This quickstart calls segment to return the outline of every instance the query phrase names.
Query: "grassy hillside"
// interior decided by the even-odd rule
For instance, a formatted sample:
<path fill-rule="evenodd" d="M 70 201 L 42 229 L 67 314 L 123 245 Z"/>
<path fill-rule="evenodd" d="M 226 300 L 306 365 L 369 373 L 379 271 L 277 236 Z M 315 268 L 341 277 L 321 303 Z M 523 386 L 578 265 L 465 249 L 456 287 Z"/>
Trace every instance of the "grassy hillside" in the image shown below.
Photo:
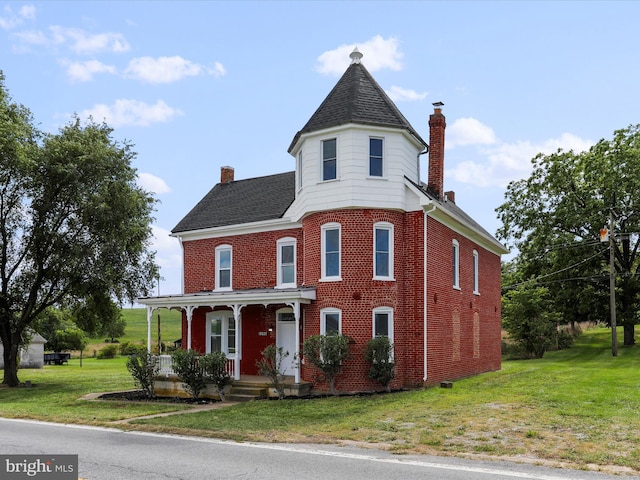
<path fill-rule="evenodd" d="M 181 337 L 181 311 L 161 309 L 154 311 L 152 319 L 152 343 L 156 347 L 158 338 L 158 315 L 160 315 L 160 323 L 161 339 L 164 344 L 171 343 Z M 147 310 L 144 308 L 126 308 L 122 310 L 122 314 L 126 322 L 125 334 L 117 340 L 121 343 L 128 342 L 137 344 L 146 345 L 147 341 Z M 89 344 L 85 350 L 85 355 L 92 356 L 94 350 L 98 351 L 106 345 L 104 337 L 94 337 L 89 339 Z"/>

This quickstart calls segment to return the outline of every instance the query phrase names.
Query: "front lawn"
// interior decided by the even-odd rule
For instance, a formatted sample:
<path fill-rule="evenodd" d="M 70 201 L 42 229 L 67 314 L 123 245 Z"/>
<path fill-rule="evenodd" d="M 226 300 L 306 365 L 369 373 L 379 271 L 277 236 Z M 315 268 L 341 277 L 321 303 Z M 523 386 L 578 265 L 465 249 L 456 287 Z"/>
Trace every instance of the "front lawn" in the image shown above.
<path fill-rule="evenodd" d="M 594 328 L 585 333 L 571 350 L 547 353 L 542 360 L 504 361 L 502 370 L 455 382 L 452 389 L 433 388 L 388 394 L 313 399 L 256 401 L 205 412 L 135 421 L 129 428 L 219 437 L 239 440 L 291 442 L 355 442 L 399 452 L 502 456 L 518 460 L 564 463 L 577 467 L 610 466 L 640 474 L 640 347 L 619 347 L 619 357 L 611 357 L 609 328 Z M 34 387 L 16 389 L 0 388 L 0 416 L 39 419 L 58 422 L 100 424 L 179 408 L 170 405 L 115 402 L 90 402 L 80 399 L 84 394 L 134 388 L 123 357 L 112 360 L 84 359 L 82 368 L 77 358 L 62 366 L 48 366 L 41 370 L 20 370 L 20 381 L 31 381 Z"/>

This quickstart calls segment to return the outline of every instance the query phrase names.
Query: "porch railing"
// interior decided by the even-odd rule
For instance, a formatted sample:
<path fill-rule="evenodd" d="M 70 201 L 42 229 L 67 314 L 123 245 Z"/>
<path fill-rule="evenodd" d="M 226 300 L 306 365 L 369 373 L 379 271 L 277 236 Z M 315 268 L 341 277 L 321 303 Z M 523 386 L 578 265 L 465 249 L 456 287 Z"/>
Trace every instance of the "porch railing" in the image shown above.
<path fill-rule="evenodd" d="M 169 355 L 158 355 L 159 365 L 159 375 L 170 375 L 175 373 L 173 369 L 172 361 L 172 357 Z M 235 365 L 235 358 L 226 358 L 225 371 L 234 379 Z"/>

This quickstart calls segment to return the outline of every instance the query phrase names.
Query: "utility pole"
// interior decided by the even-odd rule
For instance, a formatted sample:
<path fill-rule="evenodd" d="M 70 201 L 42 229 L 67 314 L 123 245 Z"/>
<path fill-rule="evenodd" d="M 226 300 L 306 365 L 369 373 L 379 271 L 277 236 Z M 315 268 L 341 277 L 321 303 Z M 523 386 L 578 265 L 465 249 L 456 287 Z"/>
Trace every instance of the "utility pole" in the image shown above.
<path fill-rule="evenodd" d="M 610 276 L 609 280 L 610 290 L 610 317 L 612 341 L 612 356 L 616 357 L 618 353 L 617 350 L 616 311 L 615 290 L 615 266 L 614 243 L 614 213 L 613 208 L 610 210 L 609 229 L 609 260 Z"/>

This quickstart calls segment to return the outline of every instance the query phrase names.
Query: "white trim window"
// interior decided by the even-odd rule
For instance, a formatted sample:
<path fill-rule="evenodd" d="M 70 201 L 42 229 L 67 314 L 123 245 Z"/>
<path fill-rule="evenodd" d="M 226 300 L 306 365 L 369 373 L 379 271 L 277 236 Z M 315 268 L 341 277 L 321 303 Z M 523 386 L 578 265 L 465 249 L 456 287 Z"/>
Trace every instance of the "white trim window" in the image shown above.
<path fill-rule="evenodd" d="M 374 223 L 373 236 L 373 280 L 394 280 L 394 229 L 393 224 L 385 222 Z"/>
<path fill-rule="evenodd" d="M 393 343 L 393 309 L 390 307 L 379 307 L 374 309 L 372 315 L 373 337 L 385 336 L 389 338 L 390 342 Z"/>
<path fill-rule="evenodd" d="M 206 353 L 219 351 L 224 353 L 229 357 L 235 358 L 236 352 L 236 322 L 232 311 L 228 310 L 222 310 L 207 313 L 206 318 L 206 337 L 208 340 L 206 347 Z"/>
<path fill-rule="evenodd" d="M 322 141 L 322 181 L 335 180 L 337 177 L 337 138 L 325 140 Z"/>
<path fill-rule="evenodd" d="M 458 241 L 454 239 L 452 243 L 452 272 L 453 288 L 460 289 L 459 255 L 460 249 Z"/>
<path fill-rule="evenodd" d="M 320 334 L 329 336 L 334 335 L 341 335 L 341 328 L 342 312 L 340 309 L 332 308 L 325 308 L 320 311 L 321 321 L 320 330 Z"/>
<path fill-rule="evenodd" d="M 328 281 L 332 281 L 341 280 L 341 225 L 338 223 L 329 223 L 321 226 L 321 280 Z"/>
<path fill-rule="evenodd" d="M 374 177 L 384 177 L 383 147 L 384 143 L 382 138 L 371 137 L 369 140 L 369 176 Z"/>
<path fill-rule="evenodd" d="M 475 294 L 479 294 L 479 256 L 477 251 L 473 249 L 473 293 Z"/>
<path fill-rule="evenodd" d="M 277 243 L 277 287 L 282 288 L 296 287 L 296 239 L 291 237 L 286 237 L 278 240 Z"/>
<path fill-rule="evenodd" d="M 220 245 L 215 248 L 215 290 L 219 291 L 232 290 L 232 249 L 231 245 Z"/>

